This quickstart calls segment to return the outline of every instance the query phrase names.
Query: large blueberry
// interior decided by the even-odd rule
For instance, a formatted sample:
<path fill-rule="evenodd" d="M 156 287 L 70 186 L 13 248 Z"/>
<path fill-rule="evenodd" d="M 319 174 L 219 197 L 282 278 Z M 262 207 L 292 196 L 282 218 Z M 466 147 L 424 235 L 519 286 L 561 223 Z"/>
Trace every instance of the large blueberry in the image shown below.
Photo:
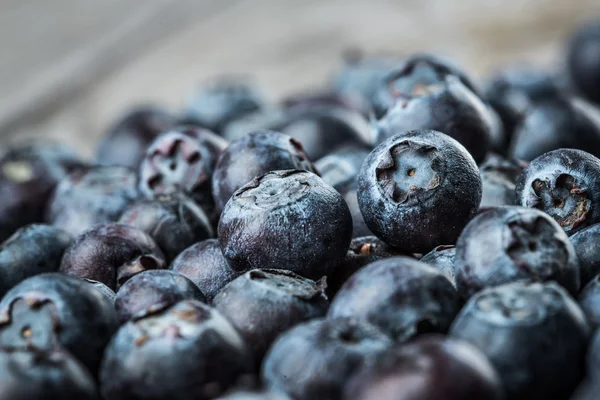
<path fill-rule="evenodd" d="M 593 278 L 600 273 L 600 247 L 596 244 L 600 242 L 600 224 L 594 224 L 575 233 L 570 238 L 580 263 L 580 279 L 582 287 Z"/>

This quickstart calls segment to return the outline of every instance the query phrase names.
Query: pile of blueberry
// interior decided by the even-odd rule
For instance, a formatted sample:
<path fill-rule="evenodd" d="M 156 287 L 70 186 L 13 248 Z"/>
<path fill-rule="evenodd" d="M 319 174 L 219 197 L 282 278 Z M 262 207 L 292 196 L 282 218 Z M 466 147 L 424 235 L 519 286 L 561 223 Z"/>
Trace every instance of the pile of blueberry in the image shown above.
<path fill-rule="evenodd" d="M 543 72 L 530 67 L 512 67 L 495 75 L 482 91 L 464 71 L 445 60 L 424 54 L 407 57 L 350 57 L 329 88 L 269 104 L 254 87 L 236 80 L 221 80 L 201 89 L 185 113 L 175 113 L 152 107 L 135 108 L 119 120 L 101 141 L 95 162 L 87 162 L 60 144 L 31 143 L 7 149 L 0 159 L 0 331 L 0 400 L 74 399 L 137 400 L 507 400 L 600 399 L 600 314 L 600 32 L 600 22 L 576 31 L 569 43 L 564 72 Z"/>

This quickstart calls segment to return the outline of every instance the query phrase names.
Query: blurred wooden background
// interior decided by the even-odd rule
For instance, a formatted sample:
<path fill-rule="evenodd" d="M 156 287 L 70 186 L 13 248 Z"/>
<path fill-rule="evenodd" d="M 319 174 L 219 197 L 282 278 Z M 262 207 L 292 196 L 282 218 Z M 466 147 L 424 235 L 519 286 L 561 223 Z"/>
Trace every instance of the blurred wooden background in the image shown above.
<path fill-rule="evenodd" d="M 0 0 L 0 47 L 3 51 L 0 61 L 0 142 L 5 143 L 37 136 L 43 136 L 66 140 L 90 156 L 99 137 L 113 119 L 129 106 L 141 103 L 156 103 L 175 108 L 184 105 L 196 86 L 218 74 L 233 73 L 251 76 L 273 100 L 286 93 L 323 85 L 339 64 L 342 51 L 353 46 L 369 52 L 384 52 L 401 55 L 417 51 L 433 51 L 453 58 L 477 76 L 482 77 L 494 67 L 517 61 L 532 62 L 551 67 L 560 66 L 562 46 L 569 31 L 580 22 L 600 15 L 600 1 L 594 0 L 228 0 Z"/>

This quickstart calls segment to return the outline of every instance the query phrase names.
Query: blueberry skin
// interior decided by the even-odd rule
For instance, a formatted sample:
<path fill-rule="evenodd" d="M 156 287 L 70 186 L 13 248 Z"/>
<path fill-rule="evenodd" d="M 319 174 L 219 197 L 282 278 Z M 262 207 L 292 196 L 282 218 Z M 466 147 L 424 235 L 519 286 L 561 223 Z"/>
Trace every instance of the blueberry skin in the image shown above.
<path fill-rule="evenodd" d="M 594 107 L 582 100 L 561 96 L 557 96 L 536 103 L 530 107 L 516 128 L 511 142 L 509 154 L 514 158 L 522 160 L 529 161 L 550 151 L 562 148 L 572 148 L 588 151 L 596 156 L 600 156 L 600 113 Z"/>
<path fill-rule="evenodd" d="M 344 146 L 329 154 L 319 159 L 315 162 L 315 166 L 323 180 L 328 184 L 339 190 L 338 186 L 343 184 L 350 180 L 355 180 L 365 159 L 368 155 L 370 151 L 367 147 L 352 145 Z"/>
<path fill-rule="evenodd" d="M 237 190 L 255 178 L 273 170 L 300 169 L 315 172 L 314 166 L 304 151 L 301 144 L 287 135 L 272 131 L 254 131 L 235 141 L 222 153 L 217 162 L 214 173 L 212 190 L 217 209 L 222 210 L 228 201 Z"/>
<path fill-rule="evenodd" d="M 458 293 L 446 277 L 428 265 L 407 257 L 392 257 L 376 261 L 364 267 L 354 274 L 344 283 L 332 302 L 328 312 L 328 318 L 351 317 L 363 319 L 376 326 L 398 343 L 420 334 L 431 332 L 446 332 L 461 307 L 461 303 Z"/>
<path fill-rule="evenodd" d="M 57 271 L 64 252 L 71 243 L 72 239 L 68 234 L 57 228 L 48 225 L 38 224 L 32 224 L 19 229 L 9 238 L 0 245 L 0 297 L 4 296 L 7 291 L 25 279 L 38 274 Z"/>
<path fill-rule="evenodd" d="M 371 235 L 353 238 L 351 242 L 345 258 L 335 268 L 327 277 L 327 287 L 326 291 L 329 298 L 332 299 L 346 281 L 357 271 L 368 264 L 381 259 L 402 255 L 398 250 L 393 247 L 386 244 L 376 237 Z"/>
<path fill-rule="evenodd" d="M 236 192 L 223 210 L 218 229 L 219 243 L 225 257 L 233 269 L 239 271 L 247 271 L 253 269 L 286 269 L 308 278 L 318 279 L 328 274 L 345 255 L 351 240 L 352 222 L 348 207 L 339 193 L 311 172 L 296 170 L 286 170 L 271 172 L 254 179 Z"/>
<path fill-rule="evenodd" d="M 69 173 L 83 167 L 83 163 L 76 154 L 64 146 L 49 142 L 26 144 L 8 149 L 0 159 L 0 242 L 6 239 L 18 229 L 28 224 L 44 222 L 44 214 L 49 198 L 58 182 Z"/>
<path fill-rule="evenodd" d="M 106 348 L 100 374 L 100 385 L 102 394 L 106 399 L 123 400 L 136 399 L 159 400 L 163 399 L 186 400 L 198 400 L 211 399 L 223 393 L 243 373 L 251 372 L 252 360 L 244 342 L 230 323 L 214 309 L 197 301 L 187 300 L 166 308 L 158 308 L 137 316 L 122 326 Z"/>
<path fill-rule="evenodd" d="M 257 361 L 261 360 L 269 347 L 279 334 L 304 321 L 325 316 L 329 304 L 325 291 L 326 284 L 324 280 L 317 282 L 301 277 L 289 271 L 281 270 L 257 270 L 248 271 L 225 286 L 216 296 L 213 301 L 213 306 L 233 324 L 253 352 Z"/>
<path fill-rule="evenodd" d="M 489 79 L 484 90 L 484 98 L 500 116 L 506 135 L 505 139 L 501 144 L 501 148 L 496 150 L 507 150 L 514 130 L 529 108 L 537 102 L 552 98 L 560 93 L 562 88 L 553 74 L 527 65 L 514 65 L 494 73 Z"/>
<path fill-rule="evenodd" d="M 469 223 L 459 237 L 456 247 L 455 275 L 458 291 L 466 298 L 485 288 L 525 279 L 536 281 L 555 281 L 564 287 L 572 294 L 576 294 L 580 286 L 579 264 L 575 250 L 568 237 L 556 222 L 546 214 L 538 210 L 512 206 L 496 208 L 482 213 Z"/>
<path fill-rule="evenodd" d="M 583 376 L 585 354 L 591 331 L 582 312 L 574 301 L 563 288 L 553 282 L 541 283 L 520 281 L 484 290 L 472 297 L 461 311 L 450 330 L 450 336 L 467 341 L 479 348 L 488 358 L 499 373 L 504 386 L 507 399 L 567 399 Z"/>
<path fill-rule="evenodd" d="M 570 78 L 575 87 L 587 98 L 591 101 L 596 103 L 600 103 L 600 25 L 599 21 L 590 21 L 577 29 L 572 35 L 569 42 L 566 56 L 567 68 Z"/>
<path fill-rule="evenodd" d="M 360 372 L 347 384 L 343 398 L 345 400 L 365 400 L 369 399 L 388 400 L 436 400 L 440 399 L 451 400 L 504 400 L 503 389 L 498 374 L 490 363 L 480 351 L 468 343 L 439 335 L 428 335 L 390 350 L 366 364 Z"/>
<path fill-rule="evenodd" d="M 228 262 L 223 255 L 217 239 L 208 239 L 193 245 L 182 252 L 179 255 L 171 264 L 169 268 L 175 272 L 179 273 L 192 281 L 201 291 L 205 296 L 207 301 L 211 301 L 224 286 L 239 276 L 240 273 L 232 269 Z"/>
<path fill-rule="evenodd" d="M 15 349 L 31 348 L 46 351 L 54 350 L 59 346 L 67 350 L 95 375 L 99 366 L 103 350 L 118 326 L 118 317 L 111 301 L 95 288 L 85 281 L 59 273 L 45 273 L 25 280 L 13 288 L 5 295 L 0 303 L 0 342 L 2 348 Z"/>
<path fill-rule="evenodd" d="M 516 205 L 515 198 L 515 192 L 516 182 L 526 165 L 522 162 L 505 159 L 500 156 L 492 155 L 479 167 L 482 184 L 482 198 L 480 206 L 480 210 L 509 205 Z"/>
<path fill-rule="evenodd" d="M 62 400 L 78 399 L 83 400 L 99 400 L 94 380 L 80 363 L 79 363 L 67 353 L 62 351 L 47 352 L 16 350 L 18 351 L 0 351 L 0 400 L 41 400 L 45 399 Z"/>
<path fill-rule="evenodd" d="M 216 398 L 216 400 L 290 400 L 288 397 L 281 393 L 269 392 L 257 392 L 241 391 L 237 391 L 232 393 Z"/>
<path fill-rule="evenodd" d="M 600 248 L 598 248 L 597 244 L 600 239 L 600 224 L 594 224 L 577 232 L 569 237 L 575 249 L 580 265 L 580 279 L 582 287 L 600 273 Z"/>
<path fill-rule="evenodd" d="M 454 74 L 444 66 L 435 62 L 416 58 L 407 62 L 401 69 L 388 75 L 381 86 L 379 93 L 380 102 L 375 108 L 377 120 L 374 125 L 376 132 L 376 143 L 381 143 L 398 133 L 419 129 L 428 129 L 440 131 L 454 138 L 466 148 L 477 162 L 483 161 L 490 147 L 491 137 L 495 125 L 488 108 L 472 89 L 465 85 L 465 80 Z"/>
<path fill-rule="evenodd" d="M 366 224 L 373 233 L 387 243 L 409 253 L 420 253 L 427 252 L 440 244 L 454 244 L 462 229 L 476 213 L 481 200 L 481 181 L 476 164 L 465 148 L 452 138 L 439 132 L 427 130 L 416 130 L 398 134 L 388 139 L 376 147 L 365 160 L 358 178 L 358 202 Z"/>
<path fill-rule="evenodd" d="M 600 326 L 600 275 L 597 275 L 584 287 L 579 295 L 578 300 L 579 305 L 586 316 L 588 321 L 593 328 L 596 328 Z"/>
<path fill-rule="evenodd" d="M 140 273 L 128 280 L 117 292 L 114 302 L 115 309 L 119 315 L 121 324 L 131 319 L 140 312 L 144 312 L 154 306 L 169 306 L 184 300 L 196 300 L 204 303 L 207 300 L 198 287 L 191 281 L 182 275 L 172 271 L 166 270 L 148 270 Z"/>
<path fill-rule="evenodd" d="M 593 334 L 588 347 L 586 358 L 586 370 L 588 378 L 596 378 L 600 373 L 600 332 L 596 329 Z"/>
<path fill-rule="evenodd" d="M 186 113 L 188 119 L 196 121 L 196 123 L 217 133 L 221 132 L 228 123 L 250 113 L 255 112 L 265 107 L 266 102 L 261 93 L 252 85 L 233 77 L 221 77 L 202 86 L 194 95 L 190 100 Z"/>
<path fill-rule="evenodd" d="M 86 278 L 82 279 L 87 283 L 92 286 L 99 291 L 113 304 L 114 304 L 116 293 L 106 285 L 104 283 L 90 279 L 84 279 Z"/>
<path fill-rule="evenodd" d="M 352 236 L 355 238 L 366 236 L 372 236 L 373 234 L 367 225 L 361 212 L 358 200 L 358 180 L 356 176 L 355 178 L 350 179 L 343 183 L 337 185 L 335 188 L 343 197 L 350 211 L 353 228 Z"/>
<path fill-rule="evenodd" d="M 46 221 L 51 224 L 66 231 L 74 237 L 78 236 L 96 225 L 117 221 L 126 208 L 138 198 L 138 192 L 136 186 L 136 174 L 131 170 L 124 167 L 93 167 L 74 171 L 59 182 L 49 202 L 46 214 Z"/>
<path fill-rule="evenodd" d="M 104 224 L 99 225 L 76 238 L 72 245 L 66 251 L 59 266 L 61 272 L 81 278 L 92 279 L 103 283 L 113 290 L 120 288 L 127 280 L 136 274 L 148 269 L 164 269 L 166 264 L 164 257 L 160 249 L 151 237 L 136 228 L 121 224 Z"/>
<path fill-rule="evenodd" d="M 120 218 L 119 223 L 129 225 L 142 231 L 151 236 L 162 250 L 168 262 L 172 261 L 180 253 L 188 247 L 197 242 L 215 236 L 215 231 L 212 226 L 209 216 L 193 200 L 183 193 L 175 193 L 171 195 L 159 195 L 153 200 L 141 200 L 129 207 Z"/>
<path fill-rule="evenodd" d="M 106 166 L 122 166 L 132 168 L 136 168 L 141 160 L 146 149 L 154 139 L 162 133 L 172 128 L 176 122 L 174 117 L 166 111 L 156 106 L 138 106 L 128 111 L 117 119 L 104 135 L 97 149 L 96 158 L 98 164 Z"/>
<path fill-rule="evenodd" d="M 547 213 L 558 222 L 567 234 L 571 235 L 589 225 L 600 222 L 600 159 L 584 151 L 572 149 L 559 149 L 544 154 L 531 161 L 518 178 L 515 190 L 515 196 L 517 204 L 525 207 L 536 208 Z"/>
<path fill-rule="evenodd" d="M 448 245 L 439 245 L 430 252 L 423 256 L 420 261 L 432 267 L 442 274 L 451 282 L 454 287 L 456 287 L 455 269 L 456 259 L 456 247 Z"/>
<path fill-rule="evenodd" d="M 261 375 L 265 383 L 271 390 L 284 392 L 292 398 L 298 400 L 308 400 L 312 399 L 329 400 L 340 399 L 345 383 L 364 363 L 386 351 L 392 344 L 389 338 L 367 322 L 346 318 L 330 320 L 317 319 L 297 326 L 281 335 L 270 349 L 263 363 Z"/>

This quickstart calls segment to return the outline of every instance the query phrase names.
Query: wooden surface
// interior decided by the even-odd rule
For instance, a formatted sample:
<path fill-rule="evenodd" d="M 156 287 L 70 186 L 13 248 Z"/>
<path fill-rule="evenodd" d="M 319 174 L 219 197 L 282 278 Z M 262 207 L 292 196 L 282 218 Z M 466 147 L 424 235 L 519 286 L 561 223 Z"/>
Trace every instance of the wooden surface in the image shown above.
<path fill-rule="evenodd" d="M 452 57 L 480 78 L 493 67 L 519 61 L 532 62 L 551 67 L 559 67 L 564 38 L 575 25 L 588 18 L 600 15 L 600 0 L 404 0 L 179 0 L 0 0 L 0 47 L 3 51 L 0 63 L 0 142 L 6 143 L 41 136 L 66 140 L 90 156 L 98 138 L 112 120 L 128 107 L 140 103 L 158 103 L 174 108 L 181 107 L 197 85 L 219 74 L 231 73 L 251 76 L 273 100 L 292 91 L 303 90 L 322 85 L 339 64 L 341 51 L 356 46 L 370 52 L 384 52 L 402 55 L 417 51 L 433 51 Z"/>

